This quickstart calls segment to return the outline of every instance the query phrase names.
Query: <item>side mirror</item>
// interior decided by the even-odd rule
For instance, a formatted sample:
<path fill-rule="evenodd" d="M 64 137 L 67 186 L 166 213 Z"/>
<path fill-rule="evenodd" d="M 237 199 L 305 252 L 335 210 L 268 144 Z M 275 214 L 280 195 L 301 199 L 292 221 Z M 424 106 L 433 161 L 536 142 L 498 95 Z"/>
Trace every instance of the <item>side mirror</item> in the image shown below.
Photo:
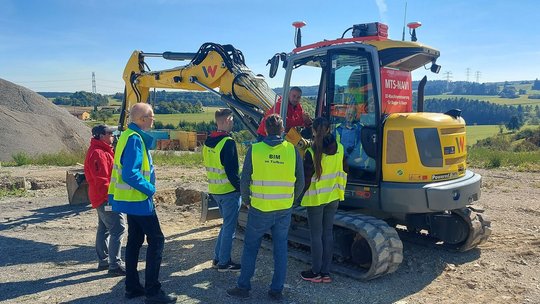
<path fill-rule="evenodd" d="M 432 64 L 430 68 L 431 72 L 436 73 L 434 74 L 438 74 L 441 68 L 442 67 L 434 62 L 432 62 Z"/>
<path fill-rule="evenodd" d="M 272 58 L 268 60 L 267 65 L 270 64 L 269 77 L 272 78 L 276 76 L 277 70 L 279 66 L 280 58 L 280 54 L 275 54 Z"/>

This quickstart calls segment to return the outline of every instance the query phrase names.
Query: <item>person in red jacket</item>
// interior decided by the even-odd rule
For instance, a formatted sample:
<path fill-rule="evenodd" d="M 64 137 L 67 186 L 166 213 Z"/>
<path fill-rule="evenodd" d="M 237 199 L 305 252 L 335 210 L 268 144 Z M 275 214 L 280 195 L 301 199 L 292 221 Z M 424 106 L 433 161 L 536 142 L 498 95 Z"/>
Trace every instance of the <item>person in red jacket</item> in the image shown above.
<path fill-rule="evenodd" d="M 84 167 L 85 176 L 88 183 L 88 195 L 93 208 L 97 209 L 98 219 L 98 224 L 95 247 L 99 261 L 98 266 L 98 270 L 103 270 L 108 269 L 108 273 L 114 276 L 121 276 L 125 275 L 125 268 L 124 263 L 121 258 L 121 243 L 126 230 L 125 218 L 123 214 L 112 211 L 111 205 L 108 202 L 108 190 L 114 158 L 114 154 L 112 145 L 114 138 L 112 129 L 105 125 L 97 125 L 92 130 L 92 138 L 90 144 L 85 160 Z"/>
<path fill-rule="evenodd" d="M 302 90 L 298 87 L 292 87 L 289 91 L 287 114 L 285 123 L 286 127 L 285 132 L 288 132 L 290 128 L 295 127 L 310 127 L 312 123 L 312 120 L 307 113 L 304 112 L 300 102 L 302 94 Z M 281 107 L 282 102 L 280 97 L 276 104 L 265 113 L 265 117 L 261 121 L 257 133 L 260 138 L 265 137 L 267 134 L 265 128 L 265 122 L 267 117 L 272 114 L 276 114 L 280 115 Z"/>

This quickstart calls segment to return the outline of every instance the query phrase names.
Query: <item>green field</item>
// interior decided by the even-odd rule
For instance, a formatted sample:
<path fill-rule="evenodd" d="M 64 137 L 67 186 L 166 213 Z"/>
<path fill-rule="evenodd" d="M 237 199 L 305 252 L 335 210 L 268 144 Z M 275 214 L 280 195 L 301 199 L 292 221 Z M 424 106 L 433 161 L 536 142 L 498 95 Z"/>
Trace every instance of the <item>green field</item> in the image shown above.
<path fill-rule="evenodd" d="M 520 95 L 519 98 L 512 99 L 508 98 L 503 98 L 496 96 L 474 95 L 449 95 L 443 94 L 445 95 L 429 95 L 425 96 L 426 100 L 431 98 L 436 99 L 442 99 L 457 98 L 455 99 L 463 98 L 473 100 L 481 100 L 490 102 L 495 104 L 504 105 L 540 105 L 540 99 L 528 99 L 528 95 Z"/>
<path fill-rule="evenodd" d="M 160 121 L 164 124 L 172 124 L 177 126 L 180 121 L 195 122 L 209 122 L 214 120 L 215 111 L 219 108 L 216 107 L 204 107 L 204 113 L 176 114 L 155 114 L 155 121 Z"/>
<path fill-rule="evenodd" d="M 214 120 L 215 111 L 219 108 L 215 107 L 204 107 L 204 113 L 174 114 L 155 114 L 155 120 L 161 122 L 166 125 L 167 124 L 173 124 L 174 126 L 178 126 L 178 123 L 182 120 L 189 122 L 209 122 Z M 120 114 L 114 114 L 112 118 L 107 121 L 106 124 L 115 126 L 118 125 L 119 118 Z M 95 125 L 103 122 L 89 122 L 88 125 Z"/>
<path fill-rule="evenodd" d="M 495 135 L 499 133 L 499 126 L 497 125 L 474 125 L 472 126 L 467 126 L 466 130 L 467 134 L 467 145 L 473 146 L 478 140 L 490 137 Z"/>

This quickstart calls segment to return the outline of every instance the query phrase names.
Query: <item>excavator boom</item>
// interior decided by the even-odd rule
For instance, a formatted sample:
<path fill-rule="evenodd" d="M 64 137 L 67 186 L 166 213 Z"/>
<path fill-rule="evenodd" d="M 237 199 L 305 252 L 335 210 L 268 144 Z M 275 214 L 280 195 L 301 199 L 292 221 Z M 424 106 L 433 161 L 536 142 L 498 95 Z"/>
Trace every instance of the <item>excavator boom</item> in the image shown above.
<path fill-rule="evenodd" d="M 139 51 L 134 51 L 127 64 L 123 74 L 123 78 L 126 85 L 119 123 L 119 130 L 125 130 L 129 109 L 138 102 L 148 102 L 151 88 L 178 89 L 193 91 L 207 91 L 219 96 L 224 103 L 242 120 L 249 131 L 255 135 L 259 123 L 266 111 L 274 105 L 277 96 L 261 76 L 256 76 L 245 64 L 243 54 L 231 45 L 221 45 L 213 43 L 204 43 L 197 53 L 179 53 L 175 52 L 153 53 L 146 53 Z M 165 70 L 151 71 L 145 61 L 146 57 L 161 57 L 167 60 L 191 60 L 187 65 Z"/>

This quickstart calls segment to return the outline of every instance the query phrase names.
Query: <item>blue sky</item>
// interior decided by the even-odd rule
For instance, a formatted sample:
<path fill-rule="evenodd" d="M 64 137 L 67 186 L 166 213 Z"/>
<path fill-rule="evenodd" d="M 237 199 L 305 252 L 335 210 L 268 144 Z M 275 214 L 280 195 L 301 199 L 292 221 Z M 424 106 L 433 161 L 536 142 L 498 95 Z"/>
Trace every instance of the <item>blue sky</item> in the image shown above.
<path fill-rule="evenodd" d="M 437 0 L 373 0 L 335 1 L 301 0 L 231 0 L 227 1 L 209 0 L 88 0 L 84 1 L 58 0 L 0 0 L 0 77 L 36 91 L 92 91 L 91 73 L 96 72 L 97 93 L 106 94 L 123 91 L 122 72 L 132 51 L 159 52 L 169 51 L 194 52 L 205 42 L 232 44 L 243 52 L 248 66 L 257 74 L 269 74 L 265 63 L 274 53 L 292 51 L 294 32 L 291 23 L 301 19 L 308 24 L 303 30 L 303 43 L 307 44 L 326 39 L 337 39 L 346 29 L 354 24 L 379 21 L 388 24 L 390 39 L 401 40 L 405 5 L 407 1 L 407 22 L 421 21 L 423 25 L 417 33 L 420 42 L 439 49 L 442 54 L 438 62 L 443 67 L 438 75 L 422 71 L 413 73 L 413 79 L 418 79 L 426 73 L 431 80 L 446 79 L 446 72 L 451 72 L 452 81 L 467 80 L 467 67 L 470 81 L 475 81 L 478 71 L 480 82 L 532 80 L 540 77 L 540 31 L 538 27 L 540 4 L 537 0 L 480 0 L 476 1 L 466 0 L 441 1 Z M 153 70 L 172 68 L 179 63 L 162 60 L 150 65 Z M 283 84 L 276 79 L 267 79 L 271 87 L 279 87 Z"/>

